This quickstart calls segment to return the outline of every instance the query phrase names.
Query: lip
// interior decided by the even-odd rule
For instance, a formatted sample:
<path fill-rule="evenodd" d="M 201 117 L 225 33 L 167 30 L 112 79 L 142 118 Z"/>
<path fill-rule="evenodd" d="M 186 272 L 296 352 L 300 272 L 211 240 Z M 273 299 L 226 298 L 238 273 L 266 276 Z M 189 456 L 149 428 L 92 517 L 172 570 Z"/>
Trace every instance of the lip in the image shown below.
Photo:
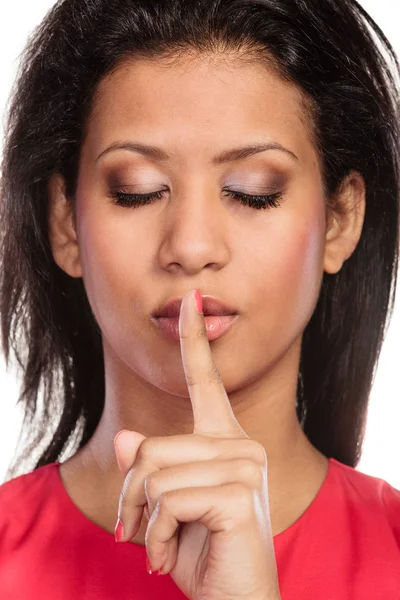
<path fill-rule="evenodd" d="M 239 314 L 232 315 L 212 316 L 214 315 L 204 317 L 208 340 L 212 341 L 224 335 L 239 318 Z M 179 316 L 176 317 L 162 317 L 154 318 L 153 320 L 161 332 L 168 338 L 175 341 L 180 341 L 179 328 Z"/>
<path fill-rule="evenodd" d="M 237 315 L 238 313 L 231 307 L 214 296 L 208 295 L 202 296 L 203 306 L 203 312 L 204 316 L 216 316 L 216 317 Z M 153 318 L 160 318 L 165 317 L 174 318 L 179 317 L 181 305 L 183 297 L 176 297 L 171 299 L 166 303 L 160 306 L 153 314 Z"/>

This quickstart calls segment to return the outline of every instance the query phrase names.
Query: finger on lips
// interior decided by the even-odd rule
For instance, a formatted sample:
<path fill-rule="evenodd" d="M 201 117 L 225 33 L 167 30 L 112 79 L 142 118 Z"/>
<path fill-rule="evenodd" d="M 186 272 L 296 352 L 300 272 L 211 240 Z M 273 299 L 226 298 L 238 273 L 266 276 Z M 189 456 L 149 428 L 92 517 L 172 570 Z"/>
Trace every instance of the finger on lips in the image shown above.
<path fill-rule="evenodd" d="M 200 521 L 211 531 L 216 527 L 215 516 L 230 518 L 246 505 L 254 513 L 254 500 L 257 490 L 265 495 L 266 473 L 266 454 L 263 446 L 248 436 L 237 421 L 219 373 L 212 356 L 203 313 L 197 313 L 193 291 L 183 297 L 179 321 L 181 358 L 193 412 L 194 422 L 193 434 L 174 436 L 143 438 L 133 455 L 133 461 L 125 479 L 119 502 L 118 516 L 124 525 L 124 541 L 131 539 L 139 529 L 145 505 L 149 510 L 149 521 L 146 533 L 147 553 L 154 568 L 168 568 L 168 562 L 175 561 L 177 553 L 177 530 L 179 522 Z M 238 522 L 242 522 L 245 516 L 237 514 Z"/>
<path fill-rule="evenodd" d="M 183 298 L 179 322 L 181 356 L 186 380 L 191 401 L 194 419 L 194 433 L 200 433 L 220 436 L 232 434 L 237 436 L 239 434 L 248 437 L 236 419 L 221 378 L 212 356 L 203 313 L 199 314 L 196 310 L 192 291 Z"/>

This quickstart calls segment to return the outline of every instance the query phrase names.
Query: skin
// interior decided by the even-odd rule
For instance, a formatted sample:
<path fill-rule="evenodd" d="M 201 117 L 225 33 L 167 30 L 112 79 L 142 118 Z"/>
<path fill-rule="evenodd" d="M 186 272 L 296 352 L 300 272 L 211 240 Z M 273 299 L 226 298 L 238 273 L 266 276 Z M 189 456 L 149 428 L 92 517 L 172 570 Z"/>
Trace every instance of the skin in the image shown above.
<path fill-rule="evenodd" d="M 267 462 L 265 449 L 257 442 L 250 439 L 235 417 L 227 394 L 213 359 L 202 314 L 194 310 L 193 293 L 189 292 L 183 299 L 179 319 L 180 349 L 194 417 L 193 434 L 173 436 L 144 438 L 139 432 L 121 431 L 114 442 L 119 465 L 126 477 L 118 511 L 118 518 L 123 524 L 123 541 L 129 540 L 136 531 L 145 505 L 151 515 L 146 534 L 146 553 L 150 566 L 170 575 L 186 597 L 192 600 L 223 600 L 238 598 L 250 600 L 281 600 L 268 507 Z M 137 452 L 127 451 L 125 444 L 137 444 Z"/>
<path fill-rule="evenodd" d="M 113 534 L 124 474 L 134 460 L 138 445 L 126 438 L 121 452 L 127 464 L 119 468 L 113 442 L 115 435 L 124 428 L 147 437 L 192 434 L 194 419 L 179 343 L 165 339 L 150 322 L 152 312 L 163 302 L 197 287 L 203 295 L 215 295 L 241 314 L 234 328 L 209 346 L 237 421 L 249 437 L 264 447 L 268 460 L 268 493 L 273 536 L 291 526 L 311 504 L 326 477 L 329 461 L 307 440 L 296 417 L 295 404 L 302 334 L 316 306 L 324 271 L 336 274 L 358 245 L 365 213 L 365 182 L 355 170 L 345 180 L 336 201 L 343 211 L 326 214 L 319 159 L 297 90 L 260 63 L 245 63 L 229 55 L 200 56 L 167 65 L 143 60 L 126 62 L 100 83 L 81 153 L 75 216 L 65 196 L 63 178 L 55 173 L 49 181 L 49 236 L 55 262 L 72 277 L 83 277 L 90 304 L 102 332 L 106 381 L 105 406 L 100 423 L 88 444 L 59 467 L 65 488 L 77 507 L 92 521 Z M 212 157 L 224 150 L 262 140 L 277 141 L 297 156 L 297 161 L 284 151 L 269 150 L 235 161 L 213 166 Z M 225 194 L 222 188 L 254 194 L 285 192 L 279 207 L 258 211 Z M 162 162 L 127 150 L 114 150 L 96 161 L 98 155 L 116 141 L 133 140 L 161 147 L 171 156 Z M 109 194 L 115 191 L 145 193 L 167 189 L 162 198 L 148 205 L 126 208 L 113 204 Z M 145 514 L 132 543 L 144 544 L 148 521 Z"/>

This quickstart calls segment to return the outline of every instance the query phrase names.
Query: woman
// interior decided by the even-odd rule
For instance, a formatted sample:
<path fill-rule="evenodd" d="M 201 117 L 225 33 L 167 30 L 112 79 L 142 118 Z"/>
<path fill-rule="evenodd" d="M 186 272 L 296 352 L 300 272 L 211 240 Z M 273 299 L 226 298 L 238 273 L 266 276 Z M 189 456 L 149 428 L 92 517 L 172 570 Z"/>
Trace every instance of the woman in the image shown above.
<path fill-rule="evenodd" d="M 399 73 L 398 60 L 381 30 L 354 0 L 243 0 L 64 0 L 54 5 L 26 47 L 10 108 L 3 161 L 1 302 L 3 349 L 7 361 L 12 348 L 24 371 L 20 401 L 26 406 L 26 428 L 33 431 L 39 386 L 44 384 L 44 410 L 35 435 L 0 487 L 0 592 L 7 598 L 33 597 L 245 599 L 254 600 L 396 597 L 400 592 L 400 493 L 383 480 L 357 472 L 371 383 L 392 306 L 398 261 L 399 191 L 399 93 L 391 66 Z M 35 450 L 49 427 L 54 429 L 35 462 L 16 477 L 16 467 Z M 367 26 L 372 27 L 390 57 L 384 58 Z M 170 577 L 148 578 L 144 558 L 151 573 L 157 571 Z"/>

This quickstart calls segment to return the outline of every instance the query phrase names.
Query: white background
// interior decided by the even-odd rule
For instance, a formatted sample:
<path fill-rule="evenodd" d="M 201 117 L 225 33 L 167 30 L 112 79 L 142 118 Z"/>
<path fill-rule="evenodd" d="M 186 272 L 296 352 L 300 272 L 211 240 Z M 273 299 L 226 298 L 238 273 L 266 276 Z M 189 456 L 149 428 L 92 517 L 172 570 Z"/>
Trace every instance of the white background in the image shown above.
<path fill-rule="evenodd" d="M 396 305 L 389 331 L 383 346 L 382 353 L 372 391 L 368 416 L 367 430 L 362 457 L 357 469 L 362 472 L 382 478 L 400 490 L 400 469 L 399 465 L 400 447 L 399 425 L 400 419 L 400 405 L 399 401 L 400 385 L 398 378 L 400 350 L 400 315 L 399 300 Z M 50 7 L 54 4 L 54 0 L 14 0 L 10 3 L 3 0 L 0 4 L 0 114 L 2 118 L 1 127 L 0 154 L 2 146 L 4 110 L 15 74 L 19 55 L 26 43 L 28 35 L 41 20 Z M 4 480 L 7 467 L 13 455 L 20 429 L 22 413 L 21 408 L 15 405 L 20 384 L 12 367 L 6 372 L 4 358 L 0 353 L 0 483 Z M 376 21 L 400 56 L 400 37 L 398 33 L 400 22 L 398 2 L 394 0 L 364 0 L 359 2 Z"/>

